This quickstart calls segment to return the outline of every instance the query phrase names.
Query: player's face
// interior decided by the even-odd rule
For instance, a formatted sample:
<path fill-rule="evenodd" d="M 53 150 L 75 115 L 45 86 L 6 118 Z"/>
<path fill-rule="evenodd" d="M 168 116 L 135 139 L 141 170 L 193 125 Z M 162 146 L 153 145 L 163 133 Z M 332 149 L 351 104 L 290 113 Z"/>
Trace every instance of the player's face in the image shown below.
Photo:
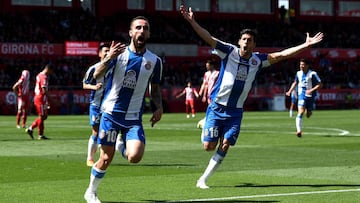
<path fill-rule="evenodd" d="M 102 61 L 106 56 L 110 49 L 110 48 L 107 47 L 103 47 L 99 52 L 99 56 Z"/>
<path fill-rule="evenodd" d="M 255 49 L 255 43 L 254 39 L 252 35 L 244 33 L 239 40 L 238 44 L 239 44 L 242 54 L 243 55 L 247 56 L 251 54 L 253 50 L 254 47 Z"/>
<path fill-rule="evenodd" d="M 208 70 L 212 70 L 212 65 L 210 63 L 206 63 L 206 69 Z"/>
<path fill-rule="evenodd" d="M 302 72 L 307 72 L 308 68 L 308 65 L 304 62 L 300 62 L 299 66 L 300 68 L 300 70 L 304 71 Z"/>
<path fill-rule="evenodd" d="M 135 47 L 136 48 L 140 48 L 140 49 L 145 47 L 146 43 L 150 36 L 150 28 L 149 24 L 146 20 L 140 19 L 136 19 L 138 20 L 133 21 L 132 25 L 131 23 L 131 28 L 129 32 L 129 34 L 133 43 Z"/>

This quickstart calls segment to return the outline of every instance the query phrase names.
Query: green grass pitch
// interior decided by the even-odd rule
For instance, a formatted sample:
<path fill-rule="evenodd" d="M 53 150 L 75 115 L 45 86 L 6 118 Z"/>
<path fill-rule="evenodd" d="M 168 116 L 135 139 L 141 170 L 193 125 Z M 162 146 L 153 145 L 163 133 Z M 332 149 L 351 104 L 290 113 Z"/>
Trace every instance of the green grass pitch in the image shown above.
<path fill-rule="evenodd" d="M 199 113 L 196 118 L 187 119 L 184 113 L 172 114 L 164 114 L 162 120 L 152 129 L 149 122 L 150 114 L 143 115 L 144 125 L 147 141 L 145 155 L 139 164 L 129 164 L 117 153 L 98 191 L 99 199 L 106 203 L 135 202 L 285 202 L 293 203 L 300 202 L 328 203 L 333 202 L 360 202 L 360 110 L 341 110 L 327 111 L 315 110 L 312 118 L 303 118 L 303 138 L 297 138 L 295 134 L 295 119 L 288 116 L 288 112 L 245 112 L 240 136 L 236 145 L 230 149 L 226 158 L 218 170 L 208 181 L 210 189 L 202 190 L 195 187 L 196 180 L 203 172 L 213 152 L 205 152 L 200 141 L 200 130 L 196 128 L 196 124 L 205 114 Z M 61 203 L 84 202 L 83 195 L 89 183 L 90 169 L 85 163 L 88 139 L 91 132 L 87 116 L 60 116 L 50 115 L 45 124 L 45 134 L 52 140 L 31 140 L 23 129 L 15 129 L 15 116 L 0 116 L 0 202 L 8 203 L 17 202 L 57 202 Z M 35 117 L 31 115 L 28 119 L 29 125 Z M 38 134 L 36 129 L 34 135 Z"/>

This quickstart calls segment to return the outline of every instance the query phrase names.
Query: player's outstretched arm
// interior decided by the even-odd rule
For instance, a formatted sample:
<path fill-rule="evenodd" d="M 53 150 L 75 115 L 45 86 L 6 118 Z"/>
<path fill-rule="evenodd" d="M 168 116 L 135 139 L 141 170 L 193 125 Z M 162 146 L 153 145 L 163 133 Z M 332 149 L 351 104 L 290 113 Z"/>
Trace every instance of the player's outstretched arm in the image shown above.
<path fill-rule="evenodd" d="M 278 62 L 289 58 L 292 57 L 301 52 L 307 48 L 322 41 L 324 36 L 324 34 L 320 32 L 317 33 L 317 34 L 312 37 L 309 36 L 309 33 L 306 33 L 306 37 L 307 35 L 305 42 L 297 46 L 292 47 L 281 51 L 279 52 L 272 53 L 268 55 L 268 60 L 269 60 L 271 64 L 277 63 Z"/>
<path fill-rule="evenodd" d="M 188 12 L 183 4 L 180 7 L 180 11 L 185 20 L 187 20 L 190 24 L 196 33 L 207 43 L 212 47 L 215 48 L 217 39 L 211 36 L 211 35 L 207 30 L 202 27 L 196 22 L 194 18 L 194 14 L 191 7 L 189 7 Z"/>

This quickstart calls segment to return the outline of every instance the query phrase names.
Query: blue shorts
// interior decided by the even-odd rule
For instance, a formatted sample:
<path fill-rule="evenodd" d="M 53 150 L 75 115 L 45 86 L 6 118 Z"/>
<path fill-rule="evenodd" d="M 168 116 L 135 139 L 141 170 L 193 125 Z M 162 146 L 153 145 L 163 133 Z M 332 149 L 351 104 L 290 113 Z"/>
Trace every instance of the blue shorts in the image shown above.
<path fill-rule="evenodd" d="M 239 109 L 229 108 L 212 102 L 209 106 L 206 113 L 206 118 L 204 127 L 202 133 L 202 142 L 218 142 L 219 138 L 224 138 L 228 140 L 231 146 L 235 144 L 240 133 L 240 129 L 243 112 L 243 108 Z"/>
<path fill-rule="evenodd" d="M 106 113 L 103 113 L 101 117 L 98 142 L 100 145 L 115 146 L 117 137 L 120 132 L 123 138 L 124 142 L 128 140 L 139 140 L 145 144 L 145 136 L 141 120 L 133 120 L 131 121 L 125 120 L 125 114 L 118 114 L 114 116 Z"/>
<path fill-rule="evenodd" d="M 291 103 L 295 103 L 294 104 L 297 102 L 297 98 L 296 97 L 292 95 L 291 98 Z"/>
<path fill-rule="evenodd" d="M 302 107 L 308 110 L 308 111 L 312 111 L 313 109 L 314 101 L 313 97 L 311 97 L 301 96 L 303 97 L 299 97 L 298 102 L 298 107 Z"/>
<path fill-rule="evenodd" d="M 89 113 L 90 125 L 93 126 L 99 126 L 100 122 L 101 114 L 100 107 L 94 106 L 95 105 L 90 105 L 89 108 Z"/>

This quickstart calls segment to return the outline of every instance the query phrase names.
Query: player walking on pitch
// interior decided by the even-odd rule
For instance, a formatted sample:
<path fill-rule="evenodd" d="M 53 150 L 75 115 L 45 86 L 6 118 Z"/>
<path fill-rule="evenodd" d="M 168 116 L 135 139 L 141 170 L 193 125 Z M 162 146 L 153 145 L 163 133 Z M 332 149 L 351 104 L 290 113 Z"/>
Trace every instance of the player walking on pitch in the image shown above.
<path fill-rule="evenodd" d="M 17 109 L 16 122 L 16 126 L 19 130 L 20 126 L 20 117 L 22 121 L 21 126 L 23 127 L 21 128 L 26 128 L 27 115 L 29 106 L 29 96 L 30 72 L 27 70 L 23 70 L 21 76 L 18 81 L 14 84 L 12 88 L 13 90 L 17 95 Z"/>
<path fill-rule="evenodd" d="M 249 29 L 241 30 L 238 42 L 239 47 L 219 40 L 213 36 L 196 22 L 191 7 L 187 10 L 182 4 L 180 10 L 182 15 L 190 24 L 196 33 L 215 50 L 217 54 L 221 59 L 221 64 L 219 77 L 215 85 L 212 93 L 210 97 L 212 101 L 207 110 L 205 124 L 202 131 L 202 140 L 205 151 L 214 151 L 218 145 L 217 151 L 211 158 L 209 163 L 203 174 L 198 180 L 196 186 L 203 189 L 209 188 L 206 183 L 208 179 L 215 171 L 224 159 L 230 147 L 235 145 L 240 132 L 240 128 L 243 112 L 243 106 L 257 74 L 262 69 L 280 61 L 291 57 L 299 53 L 312 45 L 320 42 L 323 38 L 323 33 L 317 33 L 314 37 L 310 37 L 307 32 L 305 42 L 299 45 L 278 52 L 270 53 L 253 53 L 256 43 L 256 32 Z"/>

